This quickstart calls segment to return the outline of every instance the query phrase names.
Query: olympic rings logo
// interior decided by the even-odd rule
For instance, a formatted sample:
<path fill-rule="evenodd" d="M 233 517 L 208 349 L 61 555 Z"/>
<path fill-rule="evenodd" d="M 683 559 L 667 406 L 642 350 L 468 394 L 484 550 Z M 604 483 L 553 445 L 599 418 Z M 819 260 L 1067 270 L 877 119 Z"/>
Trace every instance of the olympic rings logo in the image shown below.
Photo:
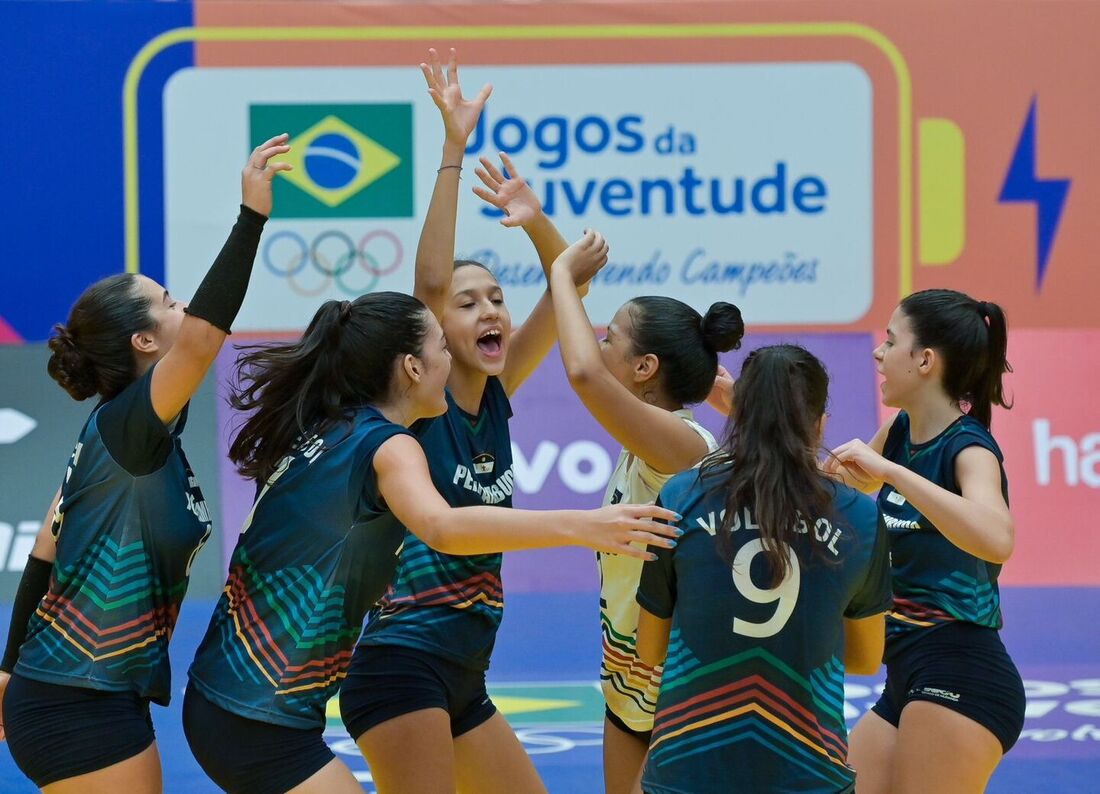
<path fill-rule="evenodd" d="M 396 271 L 402 263 L 404 251 L 400 239 L 391 231 L 380 229 L 369 231 L 356 244 L 352 237 L 340 230 L 330 229 L 320 233 L 309 242 L 297 232 L 282 229 L 267 238 L 262 248 L 262 256 L 265 268 L 277 277 L 285 278 L 294 292 L 305 297 L 317 297 L 331 290 L 333 284 L 348 296 L 356 296 L 370 292 L 377 286 L 379 279 Z M 308 288 L 300 283 L 299 277 L 308 268 L 320 275 L 320 287 Z M 366 283 L 358 283 L 363 281 L 361 274 L 365 274 Z"/>

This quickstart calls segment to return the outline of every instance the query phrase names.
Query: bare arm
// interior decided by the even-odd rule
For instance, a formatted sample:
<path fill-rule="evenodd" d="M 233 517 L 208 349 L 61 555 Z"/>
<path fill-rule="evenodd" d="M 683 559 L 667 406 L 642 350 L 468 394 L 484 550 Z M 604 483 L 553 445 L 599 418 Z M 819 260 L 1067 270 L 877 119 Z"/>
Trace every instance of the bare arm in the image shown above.
<path fill-rule="evenodd" d="M 844 619 L 844 633 L 845 639 L 844 662 L 847 673 L 858 675 L 874 675 L 881 665 L 885 643 L 885 626 L 884 613 L 861 619 Z"/>
<path fill-rule="evenodd" d="M 674 512 L 654 506 L 616 505 L 588 511 L 567 510 L 534 511 L 485 506 L 452 508 L 439 494 L 432 482 L 423 450 L 415 439 L 404 434 L 388 439 L 375 454 L 374 463 L 380 493 L 393 513 L 406 527 L 434 549 L 451 555 L 469 555 L 573 545 L 650 560 L 652 553 L 630 544 L 635 543 L 674 547 L 678 528 L 648 519 L 679 520 Z"/>
<path fill-rule="evenodd" d="M 36 537 L 30 555 L 46 562 L 54 562 L 56 558 L 56 539 L 52 530 L 61 496 L 61 488 L 58 488 Z"/>
<path fill-rule="evenodd" d="M 151 403 L 158 417 L 166 424 L 173 420 L 195 393 L 224 343 L 228 328 L 219 328 L 203 317 L 188 314 L 183 318 L 176 341 L 154 368 L 150 387 Z M 212 290 L 221 285 L 208 283 L 207 279 L 227 277 L 234 279 L 233 288 L 243 300 L 263 221 L 246 215 L 242 210 L 242 215 L 199 290 Z M 272 201 L 272 181 L 276 173 L 292 169 L 288 163 L 268 163 L 272 157 L 289 151 L 285 134 L 268 140 L 253 151 L 242 173 L 242 204 L 260 216 L 270 216 Z"/>
<path fill-rule="evenodd" d="M 658 617 L 640 606 L 636 643 L 637 654 L 643 663 L 651 667 L 656 667 L 664 664 L 667 653 L 672 622 L 671 618 L 666 619 Z"/>
<path fill-rule="evenodd" d="M 415 262 L 414 295 L 426 305 L 438 319 L 442 318 L 449 295 L 453 269 L 459 178 L 467 141 L 491 92 L 491 86 L 485 85 L 473 100 L 463 100 L 458 75 L 457 58 L 454 48 L 450 52 L 450 61 L 445 75 L 436 50 L 430 49 L 430 65 L 424 62 L 420 66 L 428 85 L 429 94 L 443 117 L 445 136 L 441 162 L 418 244 Z"/>
<path fill-rule="evenodd" d="M 571 247 L 555 262 L 551 275 L 551 288 L 558 329 L 561 355 L 570 384 L 595 419 L 622 445 L 657 472 L 673 473 L 685 470 L 696 464 L 709 451 L 703 438 L 670 411 L 643 402 L 617 380 L 604 363 L 587 314 L 576 289 L 572 270 L 602 238 L 590 232 Z"/>
<path fill-rule="evenodd" d="M 837 449 L 835 454 L 839 462 L 859 479 L 883 481 L 892 485 L 951 542 L 964 551 L 989 562 L 1001 564 L 1011 556 L 1014 546 L 1014 523 L 1002 493 L 1000 464 L 992 452 L 980 446 L 965 447 L 955 458 L 955 475 L 962 494 L 955 494 L 908 469 L 886 459 L 862 442 L 854 440 Z"/>
<path fill-rule="evenodd" d="M 535 193 L 517 171 L 515 166 L 507 155 L 502 153 L 501 159 L 507 173 L 502 172 L 487 158 L 481 157 L 481 166 L 476 172 L 484 186 L 474 186 L 474 193 L 489 204 L 505 213 L 500 223 L 506 227 L 522 226 L 533 244 L 549 284 L 551 265 L 569 245 L 550 219 L 544 213 Z M 507 394 L 512 395 L 537 367 L 552 347 L 557 335 L 552 304 L 548 290 L 542 296 L 524 324 L 513 331 L 509 343 L 509 352 L 501 380 Z"/>

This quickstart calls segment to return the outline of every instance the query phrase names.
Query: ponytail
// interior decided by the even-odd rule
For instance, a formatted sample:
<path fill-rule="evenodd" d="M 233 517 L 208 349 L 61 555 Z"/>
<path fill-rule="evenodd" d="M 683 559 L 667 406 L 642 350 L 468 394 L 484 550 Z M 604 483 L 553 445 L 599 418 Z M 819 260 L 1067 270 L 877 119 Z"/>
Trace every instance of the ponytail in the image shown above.
<path fill-rule="evenodd" d="M 725 514 L 716 538 L 720 554 L 732 565 L 734 555 L 731 530 L 740 510 L 749 509 L 757 525 L 774 586 L 789 574 L 791 565 L 784 543 L 796 549 L 797 528 L 830 511 L 832 496 L 817 465 L 818 429 L 827 401 L 828 377 L 822 363 L 806 350 L 794 345 L 778 345 L 757 349 L 746 358 L 737 382 L 737 400 L 723 447 L 706 459 L 701 470 L 711 489 L 725 493 Z"/>
<path fill-rule="evenodd" d="M 991 424 L 992 406 L 1013 407 L 1004 395 L 1003 375 L 1012 371 L 1007 359 L 1007 322 L 1002 308 L 995 303 L 976 300 L 963 293 L 952 290 L 937 289 L 918 292 L 904 298 L 899 307 L 908 320 L 918 347 L 935 349 L 944 359 L 943 388 L 952 400 L 968 406 L 967 413 L 988 428 Z"/>
<path fill-rule="evenodd" d="M 321 434 L 349 418 L 354 408 L 384 400 L 392 384 L 394 359 L 405 354 L 420 355 L 429 323 L 424 305 L 412 296 L 391 292 L 363 295 L 353 301 L 328 301 L 319 308 L 300 339 L 292 343 L 241 347 L 245 351 L 237 361 L 237 382 L 230 393 L 230 405 L 238 411 L 252 412 L 231 443 L 229 456 L 243 476 L 264 482 L 305 431 Z"/>

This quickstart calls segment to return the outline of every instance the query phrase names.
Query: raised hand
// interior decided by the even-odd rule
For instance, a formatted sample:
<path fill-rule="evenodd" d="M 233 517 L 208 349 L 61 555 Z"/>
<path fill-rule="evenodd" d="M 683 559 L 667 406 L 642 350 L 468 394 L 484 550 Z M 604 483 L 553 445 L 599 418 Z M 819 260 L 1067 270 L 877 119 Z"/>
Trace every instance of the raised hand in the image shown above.
<path fill-rule="evenodd" d="M 272 208 L 272 182 L 276 173 L 292 170 L 292 165 L 284 162 L 269 162 L 271 158 L 289 151 L 291 147 L 285 143 L 290 138 L 286 132 L 264 142 L 254 149 L 242 172 L 242 204 L 265 216 L 270 216 Z"/>
<path fill-rule="evenodd" d="M 504 213 L 504 217 L 499 222 L 504 226 L 510 228 L 527 225 L 542 215 L 541 203 L 527 182 L 521 177 L 507 154 L 500 153 L 500 158 L 504 168 L 504 174 L 486 157 L 480 157 L 481 167 L 474 170 L 485 186 L 475 186 L 472 191 L 484 201 Z"/>
<path fill-rule="evenodd" d="M 429 63 L 421 63 L 420 67 L 428 86 L 428 92 L 442 115 L 447 142 L 465 148 L 468 137 L 476 127 L 478 119 L 493 87 L 487 83 L 473 99 L 468 100 L 463 98 L 459 80 L 456 49 L 451 48 L 449 61 L 445 74 L 436 49 L 429 49 Z"/>
<path fill-rule="evenodd" d="M 725 367 L 719 364 L 714 383 L 711 390 L 706 399 L 707 404 L 711 406 L 715 411 L 727 416 L 732 413 L 734 397 L 735 380 Z"/>
<path fill-rule="evenodd" d="M 676 539 L 684 533 L 672 523 L 682 519 L 673 511 L 654 505 L 641 505 L 621 504 L 606 506 L 586 513 L 587 532 L 581 540 L 582 544 L 598 551 L 649 560 L 656 559 L 655 555 L 644 548 L 636 547 L 635 543 L 671 548 L 676 547 Z"/>
<path fill-rule="evenodd" d="M 584 235 L 560 254 L 553 264 L 552 270 L 561 270 L 569 273 L 575 285 L 587 284 L 608 261 L 609 245 L 601 234 L 593 230 L 585 230 Z"/>

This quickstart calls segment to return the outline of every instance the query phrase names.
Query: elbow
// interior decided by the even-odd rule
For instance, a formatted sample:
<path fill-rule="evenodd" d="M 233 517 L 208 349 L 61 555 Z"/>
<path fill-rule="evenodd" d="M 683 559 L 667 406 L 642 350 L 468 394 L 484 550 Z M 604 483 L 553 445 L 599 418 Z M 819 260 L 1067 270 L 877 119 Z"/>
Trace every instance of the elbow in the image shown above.
<path fill-rule="evenodd" d="M 582 395 L 591 390 L 598 381 L 599 369 L 589 363 L 565 362 L 565 368 L 567 377 L 571 387 L 578 395 Z"/>
<path fill-rule="evenodd" d="M 451 277 L 450 268 L 444 277 L 432 277 L 417 273 L 414 288 L 414 296 L 429 306 L 438 306 L 444 304 L 449 296 L 451 285 Z"/>
<path fill-rule="evenodd" d="M 433 514 L 425 517 L 417 523 L 416 527 L 409 527 L 414 534 L 429 547 L 436 551 L 446 554 L 451 554 L 455 553 L 452 546 L 448 541 L 448 534 L 443 528 L 442 514 L 437 515 Z"/>
<path fill-rule="evenodd" d="M 1009 518 L 1004 527 L 998 532 L 996 537 L 990 545 L 985 556 L 986 561 L 996 564 L 1001 565 L 1007 562 L 1013 554 L 1015 542 L 1014 522 Z"/>

